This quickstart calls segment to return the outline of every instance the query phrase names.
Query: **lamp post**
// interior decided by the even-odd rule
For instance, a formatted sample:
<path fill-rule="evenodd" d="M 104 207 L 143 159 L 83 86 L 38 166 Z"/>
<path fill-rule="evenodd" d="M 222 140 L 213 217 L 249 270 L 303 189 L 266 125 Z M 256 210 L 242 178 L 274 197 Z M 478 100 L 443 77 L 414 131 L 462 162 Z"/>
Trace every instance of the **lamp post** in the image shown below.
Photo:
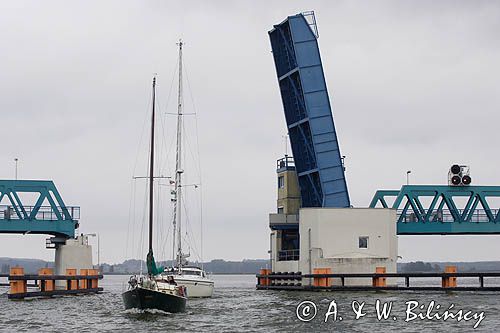
<path fill-rule="evenodd" d="M 407 180 L 407 185 L 409 185 L 409 177 L 411 173 L 411 170 L 409 170 L 406 172 Z"/>
<path fill-rule="evenodd" d="M 18 178 L 18 158 L 14 158 L 15 164 L 15 180 L 19 179 Z"/>
<path fill-rule="evenodd" d="M 100 247 L 99 234 L 95 233 L 90 233 L 92 234 L 87 234 L 87 236 L 97 237 L 97 258 L 98 266 L 98 270 L 100 270 Z"/>

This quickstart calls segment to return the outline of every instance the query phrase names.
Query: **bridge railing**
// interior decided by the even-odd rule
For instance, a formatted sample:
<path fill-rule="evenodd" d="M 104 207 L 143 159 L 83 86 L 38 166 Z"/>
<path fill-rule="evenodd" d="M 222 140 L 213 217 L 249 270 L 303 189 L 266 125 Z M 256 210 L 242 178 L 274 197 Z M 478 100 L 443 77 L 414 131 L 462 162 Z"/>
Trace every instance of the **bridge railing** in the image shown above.
<path fill-rule="evenodd" d="M 431 213 L 428 220 L 430 222 L 456 222 L 455 218 L 451 212 L 451 211 L 447 209 L 437 210 Z M 419 220 L 418 216 L 412 211 L 407 211 L 403 214 L 404 210 L 400 208 L 397 212 L 398 217 L 398 221 L 403 222 L 418 222 Z M 470 218 L 469 222 L 491 222 L 486 210 L 482 209 L 476 209 Z M 492 216 L 498 216 L 499 209 L 491 209 Z M 465 210 L 459 209 L 458 212 L 460 216 L 463 216 Z M 419 214 L 425 218 L 427 211 L 423 212 Z"/>
<path fill-rule="evenodd" d="M 295 168 L 295 164 L 294 160 L 292 156 L 284 155 L 286 156 L 277 160 L 277 170 L 279 170 L 283 168 L 287 169 L 292 168 L 294 169 Z"/>
<path fill-rule="evenodd" d="M 25 212 L 20 211 L 22 217 L 19 217 L 14 207 L 10 205 L 0 205 L 0 219 L 7 220 L 17 220 L 24 219 L 31 216 L 35 206 L 23 206 Z M 51 206 L 40 206 L 38 210 L 33 218 L 37 220 L 52 221 L 59 220 L 57 214 Z M 74 206 L 66 206 L 65 208 L 70 216 L 72 220 L 80 220 L 80 207 Z M 57 206 L 58 213 L 64 217 L 64 212 L 62 207 Z M 27 213 L 25 218 L 24 213 Z"/>

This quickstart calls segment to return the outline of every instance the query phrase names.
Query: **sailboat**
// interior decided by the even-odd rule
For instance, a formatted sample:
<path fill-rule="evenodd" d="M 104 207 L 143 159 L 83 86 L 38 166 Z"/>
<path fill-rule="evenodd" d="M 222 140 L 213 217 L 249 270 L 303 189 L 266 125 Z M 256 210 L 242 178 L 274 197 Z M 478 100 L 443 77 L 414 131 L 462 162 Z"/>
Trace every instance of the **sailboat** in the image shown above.
<path fill-rule="evenodd" d="M 182 207 L 181 203 L 183 186 L 182 181 L 183 170 L 182 161 L 182 141 L 183 99 L 182 95 L 183 91 L 182 76 L 182 51 L 183 43 L 181 39 L 178 44 L 179 48 L 179 71 L 178 94 L 177 127 L 176 167 L 175 170 L 175 188 L 172 192 L 172 201 L 174 205 L 174 215 L 173 219 L 174 233 L 174 249 L 175 247 L 175 234 L 177 231 L 177 252 L 174 267 L 165 270 L 163 274 L 167 279 L 174 279 L 177 284 L 186 288 L 188 297 L 212 297 L 214 286 L 214 282 L 202 268 L 194 266 L 189 266 L 187 260 L 189 254 L 183 253 L 182 246 L 182 222 L 181 217 Z"/>
<path fill-rule="evenodd" d="M 165 278 L 161 274 L 165 269 L 156 265 L 153 253 L 153 198 L 154 146 L 155 112 L 156 77 L 153 78 L 151 136 L 150 150 L 149 181 L 149 248 L 146 260 L 148 272 L 147 276 L 132 276 L 128 282 L 128 290 L 121 295 L 126 309 L 136 308 L 139 309 L 155 309 L 173 313 L 185 311 L 187 299 L 186 294 L 186 288 L 178 285 L 172 277 Z"/>

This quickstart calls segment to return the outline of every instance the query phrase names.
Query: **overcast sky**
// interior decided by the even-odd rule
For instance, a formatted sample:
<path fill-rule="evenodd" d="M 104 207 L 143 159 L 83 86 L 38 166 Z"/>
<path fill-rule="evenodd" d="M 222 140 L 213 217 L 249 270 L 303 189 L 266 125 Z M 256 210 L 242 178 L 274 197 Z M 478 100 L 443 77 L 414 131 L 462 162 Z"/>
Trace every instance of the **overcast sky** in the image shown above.
<path fill-rule="evenodd" d="M 67 204 L 81 206 L 81 232 L 99 232 L 101 244 L 101 261 L 114 263 L 139 254 L 127 244 L 132 194 L 144 195 L 132 189 L 132 175 L 145 175 L 144 145 L 144 121 L 149 111 L 151 76 L 157 72 L 159 104 L 166 130 L 175 120 L 165 112 L 175 112 L 175 97 L 168 98 L 177 60 L 177 39 L 185 39 L 185 58 L 190 88 L 186 100 L 192 94 L 198 117 L 203 189 L 205 259 L 267 258 L 269 245 L 268 213 L 276 210 L 276 185 L 275 160 L 284 154 L 285 123 L 267 31 L 290 15 L 314 9 L 318 23 L 320 48 L 342 154 L 346 156 L 347 180 L 353 205 L 366 208 L 377 189 L 398 189 L 406 180 L 406 170 L 411 170 L 411 184 L 444 184 L 451 163 L 470 164 L 473 184 L 500 185 L 498 126 L 500 122 L 500 3 L 489 1 L 186 1 L 19 1 L 0 1 L 0 101 L 1 123 L 0 178 L 14 178 L 14 158 L 19 158 L 20 179 L 53 179 Z M 405 260 L 498 260 L 498 236 L 399 236 L 399 253 Z M 43 258 L 53 260 L 53 252 L 44 248 L 44 236 L 1 235 L 0 256 Z M 165 130 L 166 143 L 173 133 Z"/>

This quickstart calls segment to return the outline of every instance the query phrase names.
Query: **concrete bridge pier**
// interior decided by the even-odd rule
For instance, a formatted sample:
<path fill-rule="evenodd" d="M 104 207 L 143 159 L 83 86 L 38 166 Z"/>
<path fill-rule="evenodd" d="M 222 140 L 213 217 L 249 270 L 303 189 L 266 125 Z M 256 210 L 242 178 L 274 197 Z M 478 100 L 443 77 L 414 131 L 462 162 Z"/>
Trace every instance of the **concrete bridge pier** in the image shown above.
<path fill-rule="evenodd" d="M 65 239 L 67 240 L 55 243 L 55 275 L 66 275 L 66 269 L 76 269 L 76 274 L 79 274 L 81 269 L 93 269 L 92 258 L 92 248 L 88 243 L 88 236 L 83 234 L 74 239 Z M 56 281 L 56 287 L 61 288 L 65 288 L 65 281 Z"/>

